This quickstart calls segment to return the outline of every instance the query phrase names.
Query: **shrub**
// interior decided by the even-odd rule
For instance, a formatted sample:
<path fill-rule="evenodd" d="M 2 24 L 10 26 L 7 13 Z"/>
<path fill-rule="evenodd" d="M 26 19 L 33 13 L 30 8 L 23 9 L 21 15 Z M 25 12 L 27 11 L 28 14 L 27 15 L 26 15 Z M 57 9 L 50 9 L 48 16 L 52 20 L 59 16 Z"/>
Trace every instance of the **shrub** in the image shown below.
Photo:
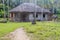
<path fill-rule="evenodd" d="M 0 20 L 0 23 L 7 23 L 7 20 L 3 19 L 5 20 Z"/>

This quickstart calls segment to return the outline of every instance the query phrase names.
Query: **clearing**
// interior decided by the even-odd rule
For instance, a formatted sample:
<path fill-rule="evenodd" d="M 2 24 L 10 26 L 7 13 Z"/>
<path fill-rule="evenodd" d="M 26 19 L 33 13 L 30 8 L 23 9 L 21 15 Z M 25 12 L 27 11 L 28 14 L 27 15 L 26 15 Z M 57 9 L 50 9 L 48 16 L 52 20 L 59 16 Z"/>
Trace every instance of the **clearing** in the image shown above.
<path fill-rule="evenodd" d="M 7 22 L 9 23 L 0 23 L 0 38 L 10 33 L 11 32 L 12 32 L 19 28 L 23 27 L 27 33 L 27 35 L 31 37 L 31 40 L 60 40 L 60 22 L 51 22 L 53 21 L 49 22 L 45 21 L 47 22 L 37 22 L 37 24 L 36 25 L 32 25 L 31 22 L 27 22 L 15 23 Z"/>

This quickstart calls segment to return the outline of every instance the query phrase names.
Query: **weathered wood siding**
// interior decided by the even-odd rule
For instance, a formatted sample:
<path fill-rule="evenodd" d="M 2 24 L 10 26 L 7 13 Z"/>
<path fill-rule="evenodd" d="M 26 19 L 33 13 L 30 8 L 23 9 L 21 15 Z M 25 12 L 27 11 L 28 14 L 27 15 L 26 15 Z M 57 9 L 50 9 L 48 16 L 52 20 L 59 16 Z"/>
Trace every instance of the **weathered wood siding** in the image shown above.
<path fill-rule="evenodd" d="M 45 18 L 43 18 L 43 14 L 42 13 L 40 14 L 36 14 L 39 16 L 35 18 L 37 19 L 35 20 L 41 20 L 42 21 L 46 20 L 47 22 L 48 18 L 48 14 L 45 14 Z M 33 18 L 33 14 L 29 14 L 29 20 L 32 21 L 33 21 L 34 17 Z"/>
<path fill-rule="evenodd" d="M 33 18 L 33 13 L 13 13 L 13 17 L 11 16 L 12 12 L 10 15 L 10 17 L 11 21 L 18 22 L 22 22 L 27 21 L 25 22 L 29 21 L 33 21 L 34 17 Z M 36 20 L 45 21 L 51 21 L 52 19 L 52 14 L 47 14 L 46 12 L 45 17 L 43 17 L 43 13 L 37 13 L 38 17 L 36 17 Z M 25 18 L 24 21 L 22 17 L 25 15 L 27 16 L 23 18 Z M 23 14 L 24 14 L 24 15 L 23 16 Z"/>
<path fill-rule="evenodd" d="M 25 13 L 15 13 L 15 17 L 14 18 L 15 20 L 13 21 L 18 22 L 23 22 L 24 21 L 22 17 L 23 17 L 23 15 L 21 15 Z M 29 21 L 29 14 L 26 14 L 25 21 Z"/>
<path fill-rule="evenodd" d="M 52 21 L 52 18 L 53 14 L 48 14 L 48 21 Z"/>
<path fill-rule="evenodd" d="M 20 13 L 15 13 L 15 18 L 14 18 L 16 22 L 19 22 L 21 20 L 20 15 Z"/>
<path fill-rule="evenodd" d="M 30 14 L 29 15 L 29 21 L 33 21 L 34 18 L 32 13 Z"/>

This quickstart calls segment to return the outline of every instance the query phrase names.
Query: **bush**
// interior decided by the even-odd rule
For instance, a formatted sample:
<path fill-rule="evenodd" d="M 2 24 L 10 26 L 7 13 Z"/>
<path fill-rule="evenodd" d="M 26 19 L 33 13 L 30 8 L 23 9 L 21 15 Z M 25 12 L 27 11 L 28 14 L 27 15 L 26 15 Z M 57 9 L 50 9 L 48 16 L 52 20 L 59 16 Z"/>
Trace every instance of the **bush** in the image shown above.
<path fill-rule="evenodd" d="M 0 23 L 7 23 L 7 20 L 0 20 Z"/>

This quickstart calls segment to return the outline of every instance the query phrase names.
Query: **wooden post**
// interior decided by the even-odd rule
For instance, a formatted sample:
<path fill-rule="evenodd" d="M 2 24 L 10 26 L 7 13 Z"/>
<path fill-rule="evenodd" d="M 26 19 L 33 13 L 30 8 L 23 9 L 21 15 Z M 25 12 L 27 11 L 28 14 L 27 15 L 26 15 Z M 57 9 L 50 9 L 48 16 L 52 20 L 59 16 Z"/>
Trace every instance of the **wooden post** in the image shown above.
<path fill-rule="evenodd" d="M 13 13 L 13 22 L 15 19 L 15 13 Z"/>
<path fill-rule="evenodd" d="M 32 24 L 36 24 L 36 13 L 33 14 L 34 20 L 33 18 Z"/>
<path fill-rule="evenodd" d="M 11 17 L 11 12 L 10 14 L 10 19 Z"/>

